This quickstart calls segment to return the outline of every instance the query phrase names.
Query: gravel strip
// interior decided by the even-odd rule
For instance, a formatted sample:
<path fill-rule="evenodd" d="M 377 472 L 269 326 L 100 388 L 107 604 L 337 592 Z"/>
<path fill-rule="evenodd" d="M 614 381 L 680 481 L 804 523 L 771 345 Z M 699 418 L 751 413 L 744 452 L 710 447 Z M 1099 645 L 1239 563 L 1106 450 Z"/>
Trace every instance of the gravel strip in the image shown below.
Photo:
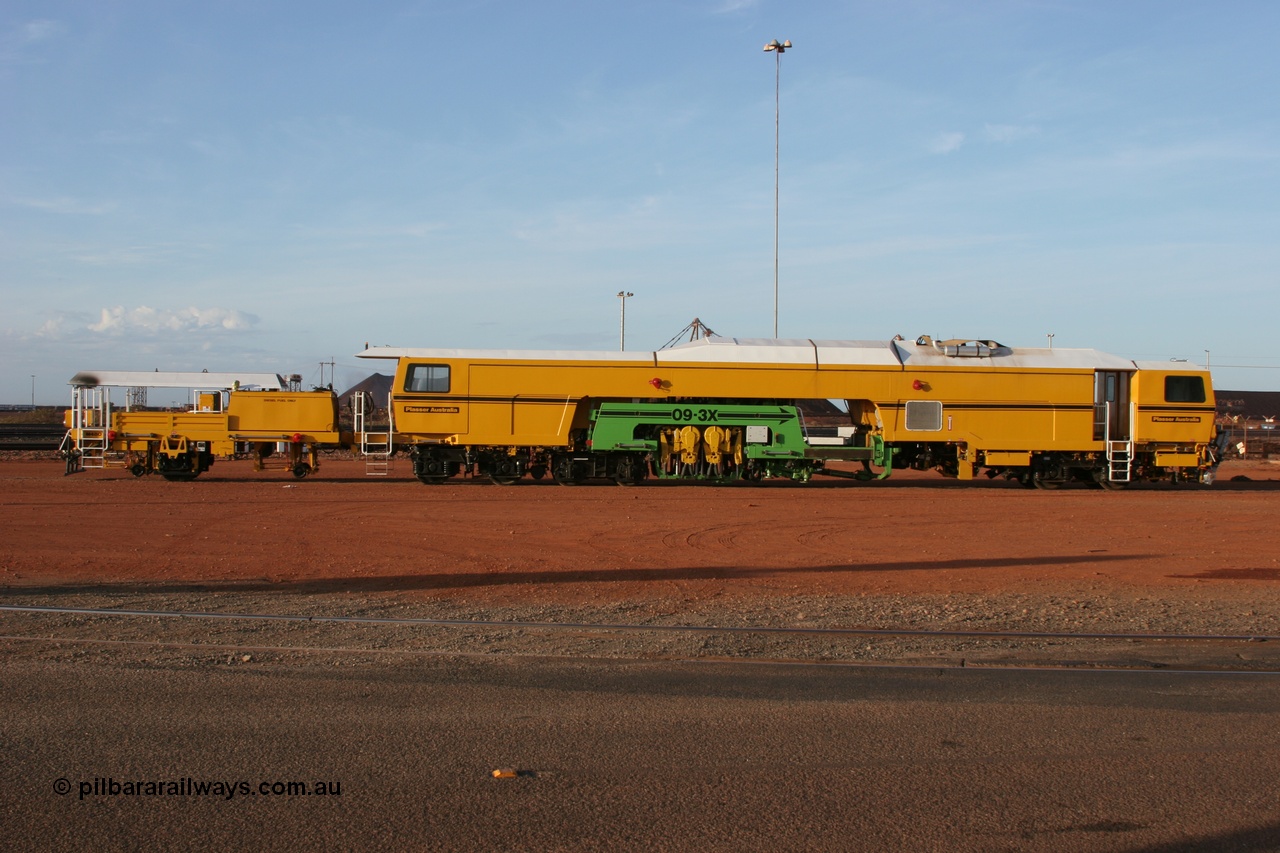
<path fill-rule="evenodd" d="M 828 597 L 800 596 L 766 600 L 634 601 L 598 606 L 572 605 L 494 606 L 393 594 L 374 596 L 228 593 L 24 596 L 8 593 L 0 601 L 11 605 L 145 610 L 537 623 L 588 627 L 457 626 L 172 618 L 0 612 L 0 636 L 39 639 L 41 643 L 8 641 L 12 653 L 83 657 L 122 652 L 138 657 L 140 645 L 157 644 L 140 659 L 188 659 L 192 665 L 231 665 L 320 654 L 349 665 L 376 658 L 368 653 L 531 656 L 639 659 L 742 659 L 953 666 L 996 665 L 1215 668 L 1280 671 L 1280 642 L 1061 638 L 788 634 L 616 630 L 611 625 L 874 629 L 1048 633 L 1227 635 L 1257 637 L 1280 636 L 1279 608 L 1227 598 L 1163 599 L 1009 594 Z"/>

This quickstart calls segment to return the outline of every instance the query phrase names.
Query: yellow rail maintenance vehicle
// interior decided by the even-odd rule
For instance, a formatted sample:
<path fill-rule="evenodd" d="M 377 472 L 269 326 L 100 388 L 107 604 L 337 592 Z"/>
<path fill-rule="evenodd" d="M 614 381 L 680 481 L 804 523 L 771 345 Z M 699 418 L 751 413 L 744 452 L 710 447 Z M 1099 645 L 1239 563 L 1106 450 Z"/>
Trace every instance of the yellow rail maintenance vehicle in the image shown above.
<path fill-rule="evenodd" d="M 1019 480 L 1029 486 L 1052 489 L 1074 480 L 1119 489 L 1131 482 L 1158 480 L 1211 482 L 1222 455 L 1215 422 L 1215 408 L 1209 373 L 1184 363 L 1136 362 L 1091 349 L 1013 348 L 988 340 L 935 340 L 925 335 L 913 341 L 891 341 L 903 367 L 893 396 L 873 402 L 899 465 L 970 479 L 979 473 Z"/>
<path fill-rule="evenodd" d="M 484 476 L 502 484 L 548 474 L 565 485 L 601 477 L 626 484 L 651 476 L 664 479 L 747 480 L 782 477 L 804 482 L 817 472 L 863 479 L 888 476 L 895 466 L 934 470 L 963 479 L 1002 476 L 1044 489 L 1076 481 L 1117 488 L 1138 480 L 1212 480 L 1220 457 L 1209 373 L 1180 364 L 1135 362 L 1093 350 L 1006 347 L 993 341 L 936 341 L 924 335 L 914 341 L 753 340 L 710 337 L 654 352 L 569 352 L 372 348 L 356 355 L 398 362 L 390 402 L 396 448 L 409 450 L 419 480 L 438 484 L 462 472 Z M 799 403 L 817 399 L 842 401 L 849 418 L 836 440 L 818 438 L 805 429 Z M 852 472 L 834 462 L 859 462 L 863 470 Z"/>
<path fill-rule="evenodd" d="M 187 373 L 97 371 L 80 373 L 72 378 L 73 404 L 67 415 L 68 434 L 65 446 L 69 469 L 124 467 L 136 476 L 159 472 L 166 480 L 192 480 L 209 469 L 217 458 L 252 457 L 255 470 L 287 470 L 300 479 L 318 470 L 320 448 L 351 445 L 352 435 L 338 430 L 338 401 L 332 389 L 300 390 L 300 376 L 286 380 L 277 374 Z M 181 388 L 191 390 L 191 407 L 181 411 L 145 409 L 145 391 L 151 388 Z M 114 409 L 109 389 L 119 387 L 129 388 L 125 409 Z"/>

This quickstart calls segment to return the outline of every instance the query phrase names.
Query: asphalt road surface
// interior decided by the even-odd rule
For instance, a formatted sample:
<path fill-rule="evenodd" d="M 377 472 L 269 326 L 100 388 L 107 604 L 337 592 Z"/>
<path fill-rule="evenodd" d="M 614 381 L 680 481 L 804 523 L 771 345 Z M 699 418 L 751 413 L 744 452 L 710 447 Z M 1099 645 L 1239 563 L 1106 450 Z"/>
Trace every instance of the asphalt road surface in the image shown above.
<path fill-rule="evenodd" d="M 1280 849 L 1280 677 L 1263 674 L 872 668 L 837 666 L 316 652 L 261 659 L 236 653 L 216 661 L 182 652 L 66 645 L 28 640 L 2 643 L 0 808 L 6 848 L 20 850 L 210 849 L 637 850 L 1044 850 L 1155 851 Z M 493 778 L 494 769 L 516 770 L 515 778 Z"/>

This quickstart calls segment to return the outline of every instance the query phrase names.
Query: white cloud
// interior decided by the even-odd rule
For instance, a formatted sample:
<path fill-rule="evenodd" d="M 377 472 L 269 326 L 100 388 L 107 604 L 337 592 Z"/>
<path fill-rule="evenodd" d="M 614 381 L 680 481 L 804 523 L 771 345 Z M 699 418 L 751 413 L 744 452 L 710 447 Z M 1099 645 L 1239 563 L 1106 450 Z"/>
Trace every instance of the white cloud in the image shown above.
<path fill-rule="evenodd" d="M 62 31 L 62 25 L 57 21 L 46 19 L 37 19 L 26 23 L 22 27 L 22 40 L 29 43 L 42 41 L 56 35 Z"/>
<path fill-rule="evenodd" d="M 1001 125 L 985 124 L 984 131 L 988 139 L 994 142 L 1005 143 L 1011 143 L 1038 134 L 1040 129 L 1036 126 Z"/>
<path fill-rule="evenodd" d="M 58 338 L 62 333 L 66 318 L 62 316 L 56 316 L 46 321 L 35 333 L 37 337 Z"/>
<path fill-rule="evenodd" d="M 325 227 L 296 226 L 293 233 L 302 238 L 323 240 L 330 243 L 342 240 L 357 241 L 392 238 L 408 238 L 419 239 L 428 237 L 447 229 L 449 225 L 444 221 L 414 221 L 377 223 L 347 227 Z"/>
<path fill-rule="evenodd" d="M 88 215 L 103 215 L 113 212 L 116 208 L 115 203 L 91 202 L 65 196 L 46 198 L 11 198 L 10 202 L 16 205 L 50 213 Z"/>
<path fill-rule="evenodd" d="M 239 140 L 230 134 L 222 134 L 209 138 L 196 138 L 188 141 L 188 145 L 195 151 L 208 158 L 218 160 L 230 160 L 243 155 L 243 147 Z"/>
<path fill-rule="evenodd" d="M 759 0 L 723 0 L 717 7 L 712 10 L 712 14 L 730 14 L 749 9 L 755 8 L 759 6 Z"/>
<path fill-rule="evenodd" d="M 657 197 L 645 196 L 608 210 L 608 205 L 590 204 L 567 205 L 515 228 L 515 238 L 538 248 L 560 251 L 590 251 L 602 249 L 625 250 L 654 245 L 671 245 L 681 237 L 681 225 L 669 218 L 669 206 Z"/>
<path fill-rule="evenodd" d="M 965 136 L 964 132 L 944 132 L 938 134 L 930 146 L 931 152 L 937 154 L 948 154 L 958 149 L 964 144 Z"/>
<path fill-rule="evenodd" d="M 257 323 L 257 317 L 232 309 L 190 307 L 176 310 L 156 309 L 146 306 L 129 309 L 119 306 L 102 309 L 100 320 L 87 326 L 90 331 L 111 335 L 130 333 L 155 334 L 209 330 L 244 331 Z"/>

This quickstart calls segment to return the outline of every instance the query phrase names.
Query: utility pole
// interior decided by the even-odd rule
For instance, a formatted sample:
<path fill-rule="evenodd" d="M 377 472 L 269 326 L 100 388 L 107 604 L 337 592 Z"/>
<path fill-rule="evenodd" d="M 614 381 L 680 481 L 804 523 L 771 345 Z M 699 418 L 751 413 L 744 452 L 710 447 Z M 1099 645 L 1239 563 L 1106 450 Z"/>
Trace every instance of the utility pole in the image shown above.
<path fill-rule="evenodd" d="M 621 291 L 616 295 L 620 300 L 620 351 L 625 351 L 625 309 L 626 299 L 635 296 L 633 292 Z"/>

